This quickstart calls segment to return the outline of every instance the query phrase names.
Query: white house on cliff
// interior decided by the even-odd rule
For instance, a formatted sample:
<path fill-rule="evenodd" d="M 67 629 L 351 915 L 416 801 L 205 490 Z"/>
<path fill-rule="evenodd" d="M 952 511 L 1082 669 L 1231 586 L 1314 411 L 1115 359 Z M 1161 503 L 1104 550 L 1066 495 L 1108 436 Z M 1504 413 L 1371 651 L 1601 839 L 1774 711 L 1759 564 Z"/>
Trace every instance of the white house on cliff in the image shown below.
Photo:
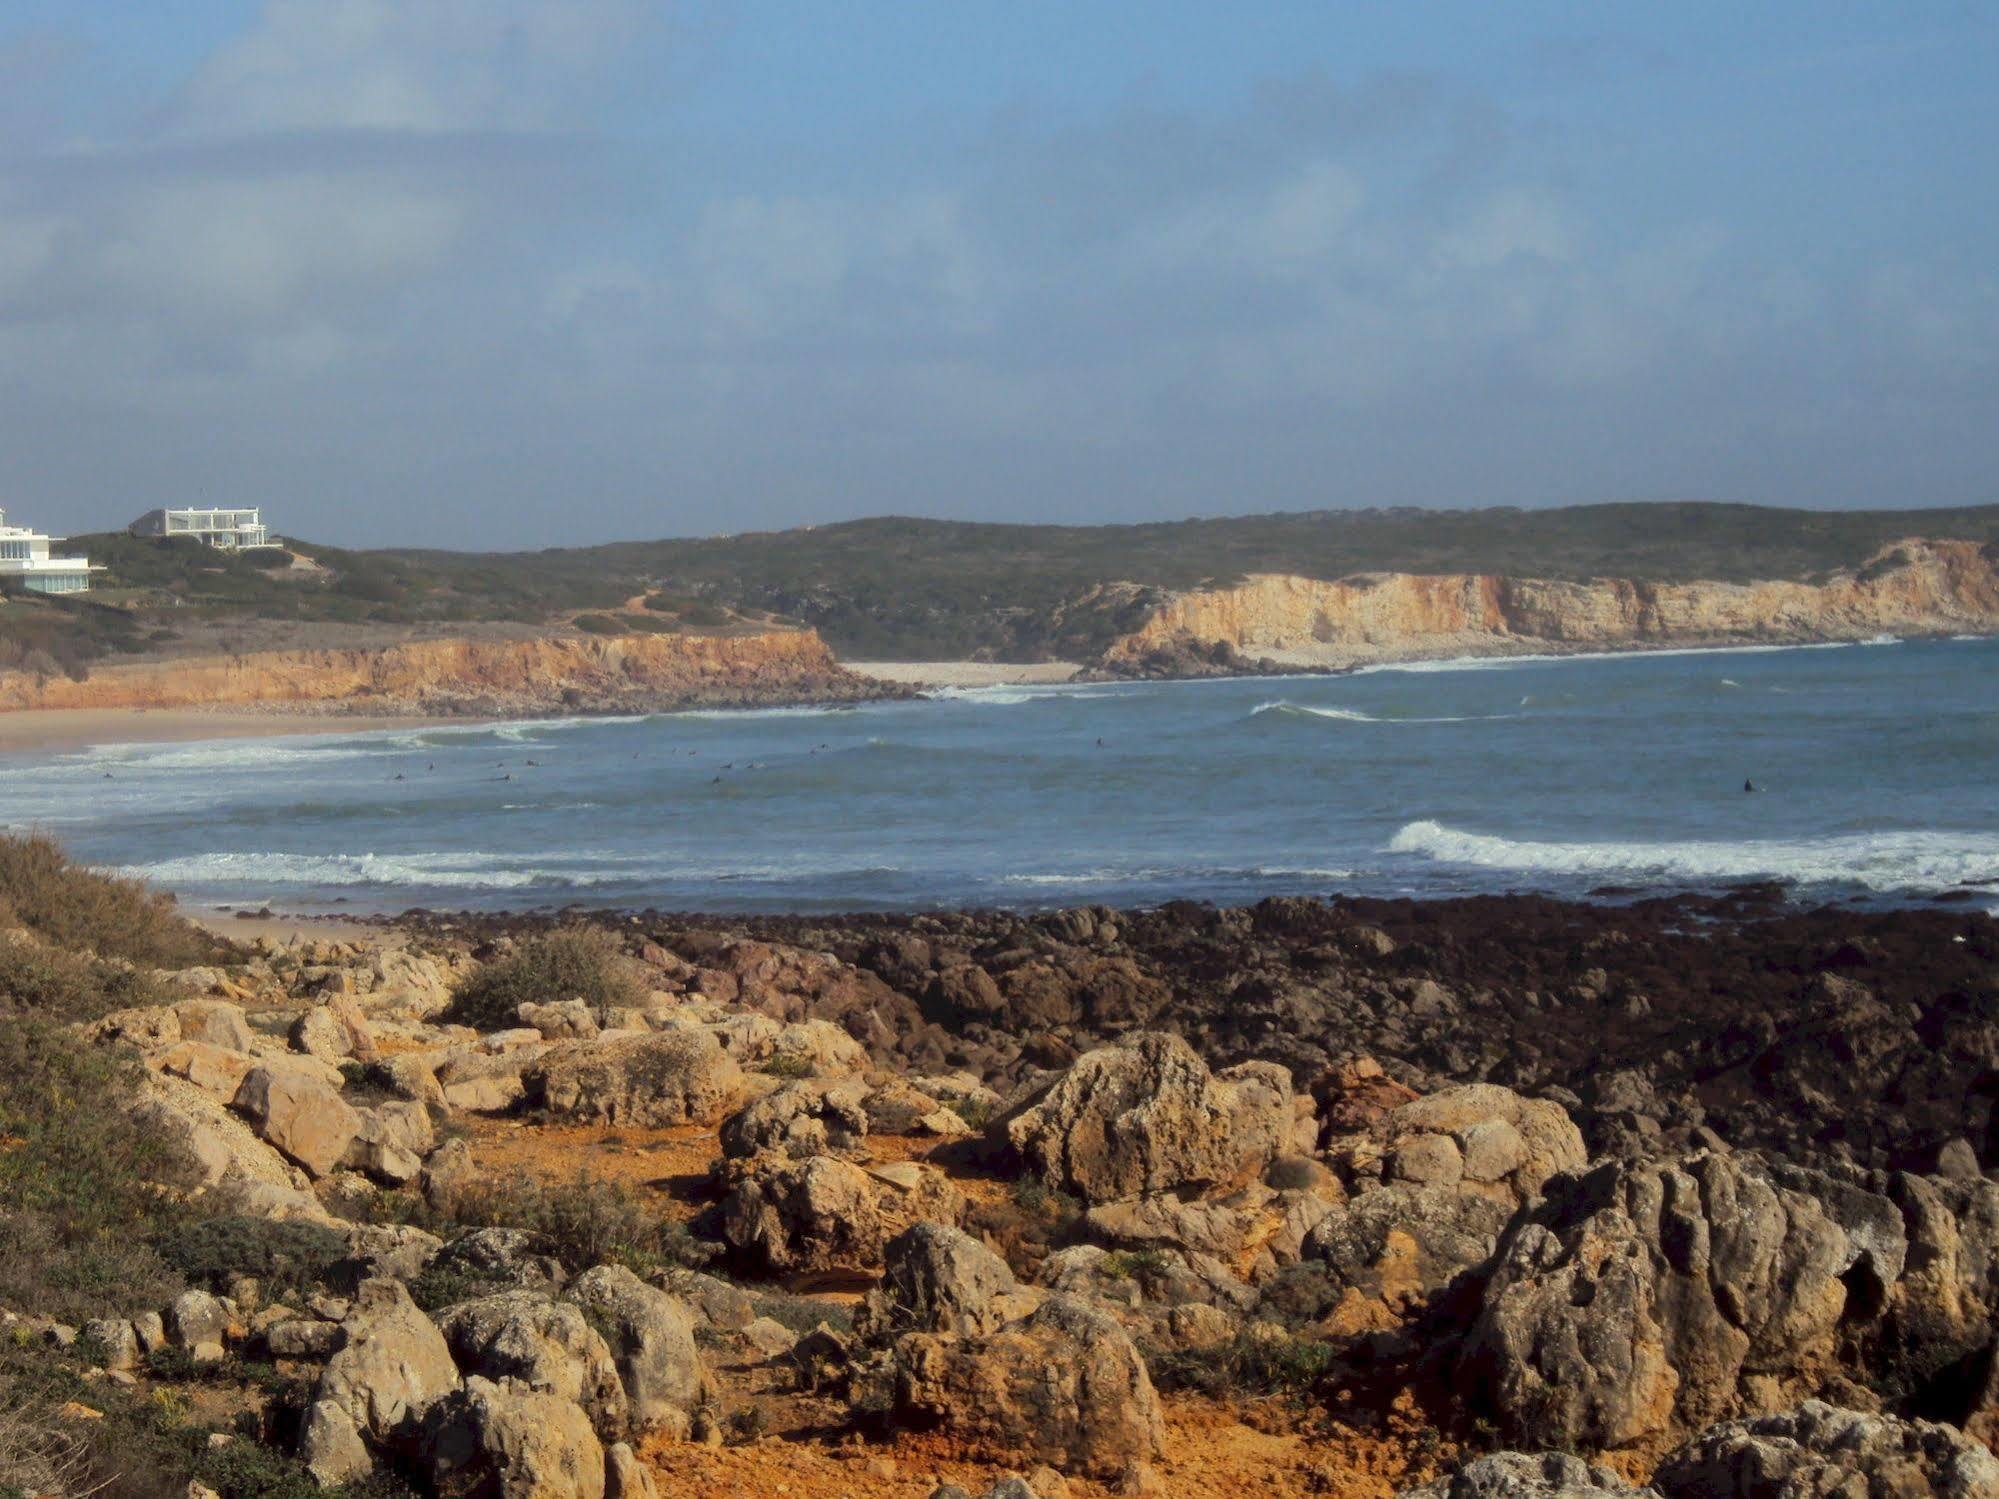
<path fill-rule="evenodd" d="M 90 574 L 103 569 L 88 562 L 87 558 L 54 556 L 50 554 L 51 545 L 60 540 L 24 527 L 7 524 L 4 510 L 0 510 L 0 586 L 11 586 L 46 594 L 66 594 L 86 591 L 90 585 Z"/>

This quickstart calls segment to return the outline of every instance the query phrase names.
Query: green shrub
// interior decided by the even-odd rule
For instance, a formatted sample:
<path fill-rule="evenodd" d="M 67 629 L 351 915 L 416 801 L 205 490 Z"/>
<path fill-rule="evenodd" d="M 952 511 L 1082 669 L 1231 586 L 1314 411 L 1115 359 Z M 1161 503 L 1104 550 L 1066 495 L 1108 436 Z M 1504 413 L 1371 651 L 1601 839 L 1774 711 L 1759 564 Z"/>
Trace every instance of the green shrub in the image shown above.
<path fill-rule="evenodd" d="M 149 972 L 24 938 L 20 934 L 0 932 L 0 1018 L 41 1017 L 66 1021 L 90 1020 L 121 1008 L 169 1003 L 175 997 Z"/>
<path fill-rule="evenodd" d="M 1165 1391 L 1191 1391 L 1215 1398 L 1286 1393 L 1303 1394 L 1312 1391 L 1330 1374 L 1336 1359 L 1331 1344 L 1302 1336 L 1262 1337 L 1243 1332 L 1222 1347 L 1193 1350 L 1149 1345 L 1141 1348 L 1155 1383 Z"/>
<path fill-rule="evenodd" d="M 580 999 L 592 1007 L 633 1006 L 645 997 L 631 963 L 611 937 L 594 927 L 569 927 L 524 940 L 513 953 L 481 967 L 455 995 L 449 1018 L 487 1031 L 516 1025 L 519 1005 Z"/>
<path fill-rule="evenodd" d="M 696 1266 L 706 1263 L 710 1251 L 679 1222 L 654 1211 L 626 1186 L 580 1175 L 572 1183 L 550 1186 L 530 1178 L 481 1183 L 458 1194 L 453 1204 L 453 1217 L 461 1227 L 509 1227 L 527 1230 L 549 1241 L 550 1251 L 570 1270 L 579 1271 L 605 1263 L 620 1264 L 641 1275 L 669 1266 Z"/>
<path fill-rule="evenodd" d="M 227 954 L 221 941 L 177 915 L 165 898 L 137 882 L 74 865 L 52 838 L 34 833 L 26 836 L 0 835 L 0 901 L 16 921 L 57 946 L 155 967 L 182 967 L 215 961 Z"/>
<path fill-rule="evenodd" d="M 575 628 L 584 632 L 599 635 L 615 635 L 627 633 L 626 625 L 614 617 L 598 614 L 584 614 L 573 618 L 572 623 Z"/>
<path fill-rule="evenodd" d="M 0 1023 L 0 1205 L 0 1228 L 8 1247 L 0 1257 L 0 1301 L 71 1321 L 152 1309 L 182 1288 L 179 1278 L 152 1246 L 183 1219 L 185 1211 L 165 1188 L 191 1184 L 195 1166 L 176 1145 L 134 1119 L 127 1109 L 142 1085 L 137 1064 L 121 1053 L 88 1044 L 64 1028 L 42 1019 Z"/>
<path fill-rule="evenodd" d="M 349 1255 L 346 1236 L 325 1225 L 299 1221 L 274 1221 L 236 1215 L 191 1220 L 168 1233 L 159 1246 L 162 1257 L 190 1282 L 219 1293 L 238 1275 L 257 1278 L 267 1301 L 287 1300 L 322 1286 L 332 1269 Z"/>

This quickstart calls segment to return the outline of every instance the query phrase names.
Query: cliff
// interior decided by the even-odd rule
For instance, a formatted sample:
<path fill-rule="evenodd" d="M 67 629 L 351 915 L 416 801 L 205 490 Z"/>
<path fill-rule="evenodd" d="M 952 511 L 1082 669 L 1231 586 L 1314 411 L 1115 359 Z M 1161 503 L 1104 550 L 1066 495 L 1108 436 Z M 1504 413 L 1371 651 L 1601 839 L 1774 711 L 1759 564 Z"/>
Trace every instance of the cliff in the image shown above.
<path fill-rule="evenodd" d="M 1176 593 L 1107 650 L 1101 664 L 1109 672 L 1169 674 L 1236 667 L 1253 660 L 1283 667 L 1338 668 L 1378 661 L 1574 650 L 1853 640 L 1877 635 L 1999 631 L 1999 548 L 1966 541 L 1908 539 L 1881 549 L 1862 568 L 1818 582 L 1781 581 L 1653 583 L 1619 577 L 1575 582 L 1485 574 L 1364 574 L 1330 581 L 1280 574 L 1255 574 L 1234 586 Z"/>
<path fill-rule="evenodd" d="M 82 681 L 12 671 L 0 676 L 0 711 L 64 708 L 162 708 L 231 706 L 340 708 L 368 714 L 525 715 L 553 711 L 647 711 L 691 705 L 727 706 L 865 698 L 890 691 L 839 666 L 816 632 L 776 629 L 739 635 L 663 635 L 417 640 L 377 647 L 281 651 L 141 660 L 99 667 Z"/>

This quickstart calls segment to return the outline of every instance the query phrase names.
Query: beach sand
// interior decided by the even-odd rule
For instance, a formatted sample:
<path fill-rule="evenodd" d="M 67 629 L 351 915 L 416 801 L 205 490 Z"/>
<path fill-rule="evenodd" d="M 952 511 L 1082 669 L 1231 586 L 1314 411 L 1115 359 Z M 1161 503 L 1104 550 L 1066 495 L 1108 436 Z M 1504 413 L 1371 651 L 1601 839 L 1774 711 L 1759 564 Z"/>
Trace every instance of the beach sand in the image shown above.
<path fill-rule="evenodd" d="M 859 674 L 894 683 L 940 687 L 977 687 L 1059 683 L 1069 681 L 1081 668 L 1078 663 L 1061 661 L 1025 664 L 995 663 L 964 661 L 908 662 L 874 661 L 844 661 L 840 664 Z"/>
<path fill-rule="evenodd" d="M 271 737 L 279 735 L 353 733 L 375 730 L 420 728 L 447 721 L 410 717 L 367 717 L 340 714 L 228 712 L 193 709 L 50 709 L 0 713 L 0 754 L 22 754 L 79 748 L 90 745 Z"/>

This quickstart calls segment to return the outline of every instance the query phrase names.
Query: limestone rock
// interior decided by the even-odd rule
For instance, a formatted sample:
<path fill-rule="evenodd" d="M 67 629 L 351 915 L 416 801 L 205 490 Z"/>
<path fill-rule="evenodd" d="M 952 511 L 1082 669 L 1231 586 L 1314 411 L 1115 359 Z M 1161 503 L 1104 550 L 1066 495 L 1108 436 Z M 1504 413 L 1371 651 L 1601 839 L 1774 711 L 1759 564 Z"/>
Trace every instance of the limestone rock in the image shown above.
<path fill-rule="evenodd" d="M 1290 1074 L 1269 1063 L 1246 1063 L 1214 1075 L 1182 1039 L 1162 1033 L 1138 1033 L 1080 1058 L 1043 1098 L 1007 1122 L 1007 1138 L 1044 1183 L 1096 1204 L 1163 1190 L 1189 1193 L 1252 1179 L 1286 1147 L 1293 1119 Z"/>
<path fill-rule="evenodd" d="M 857 1329 L 873 1338 L 911 1331 L 973 1335 L 989 1334 L 1030 1311 L 1038 1296 L 1019 1287 L 1007 1263 L 980 1242 L 955 1227 L 929 1222 L 915 1224 L 885 1246 L 883 1279 L 868 1294 L 857 1320 Z"/>
<path fill-rule="evenodd" d="M 460 1382 L 445 1339 L 399 1281 L 383 1277 L 363 1283 L 342 1326 L 344 1342 L 322 1371 L 303 1436 L 306 1461 L 320 1483 L 329 1485 L 347 1482 L 367 1472 L 367 1444 L 385 1444 Z"/>
<path fill-rule="evenodd" d="M 180 1039 L 206 1043 L 224 1050 L 247 1053 L 252 1050 L 253 1034 L 242 1009 L 234 1004 L 212 1000 L 192 1000 L 174 1007 Z"/>
<path fill-rule="evenodd" d="M 1702 1154 L 1677 1162 L 1605 1165 L 1581 1178 L 1563 1178 L 1546 1203 L 1509 1228 L 1460 1372 L 1487 1391 L 1502 1430 L 1517 1440 L 1564 1449 L 1625 1447 L 1675 1429 L 1696 1430 L 1749 1394 L 1745 1373 L 1780 1383 L 1830 1361 L 1847 1291 L 1840 1277 L 1855 1261 L 1850 1240 L 1815 1197 L 1774 1185 L 1731 1156 Z"/>
<path fill-rule="evenodd" d="M 688 1029 L 605 1041 L 561 1043 L 538 1060 L 524 1079 L 530 1096 L 558 1116 L 639 1126 L 717 1123 L 742 1101 L 748 1087 L 741 1071 L 709 1033 Z"/>
<path fill-rule="evenodd" d="M 360 1130 L 361 1119 L 336 1090 L 297 1071 L 260 1064 L 247 1075 L 234 1106 L 254 1123 L 261 1137 L 315 1177 L 327 1175 L 340 1165 Z"/>
<path fill-rule="evenodd" d="M 878 1268 L 886 1242 L 916 1221 L 956 1222 L 962 1212 L 962 1198 L 936 1169 L 905 1163 L 870 1171 L 833 1156 L 817 1156 L 801 1161 L 769 1156 L 731 1164 L 731 1188 L 722 1205 L 722 1236 L 740 1258 L 769 1273 Z"/>
<path fill-rule="evenodd" d="M 586 1413 L 571 1401 L 512 1382 L 496 1382 L 474 1375 L 459 1389 L 438 1402 L 427 1415 L 418 1447 L 438 1495 L 477 1499 L 603 1499 L 606 1488 L 605 1455 Z"/>
<path fill-rule="evenodd" d="M 965 1450 L 998 1461 L 1043 1461 L 1063 1470 L 1114 1478 L 1133 1463 L 1157 1458 L 1164 1439 L 1159 1407 L 1145 1364 L 1123 1329 L 1106 1313 L 1069 1298 L 1053 1295 L 1025 1317 L 989 1335 L 976 1337 L 914 1332 L 899 1338 L 892 1350 L 891 1420 L 903 1426 L 941 1429 Z"/>
<path fill-rule="evenodd" d="M 869 1090 L 859 1079 L 788 1082 L 732 1115 L 721 1127 L 720 1142 L 725 1158 L 747 1158 L 769 1151 L 801 1159 L 816 1155 L 841 1155 L 865 1158 L 869 1116 L 863 1104 Z"/>
<path fill-rule="evenodd" d="M 562 1295 L 582 1308 L 606 1340 L 626 1395 L 631 1426 L 636 1431 L 666 1430 L 684 1438 L 694 1412 L 712 1395 L 712 1382 L 695 1341 L 693 1316 L 679 1299 L 643 1282 L 622 1266 L 597 1266 L 574 1279 Z"/>
<path fill-rule="evenodd" d="M 1580 1458 L 1564 1453 L 1499 1452 L 1476 1458 L 1450 1475 L 1403 1491 L 1401 1499 L 1659 1499 L 1654 1489 L 1633 1487 L 1609 1469 L 1589 1465 Z"/>
<path fill-rule="evenodd" d="M 608 1346 L 578 1306 L 523 1289 L 482 1297 L 442 1309 L 435 1320 L 462 1371 L 494 1380 L 512 1380 L 529 1389 L 554 1395 L 584 1408 L 602 1434 L 621 1432 L 628 1414 L 625 1393 Z"/>
<path fill-rule="evenodd" d="M 1709 1499 L 1713 1496 L 1739 1496 L 1743 1499 L 1819 1499 L 1823 1496 L 1864 1495 L 1874 1499 L 1999 1499 L 1999 1458 L 1951 1426 L 1843 1410 L 1813 1399 L 1791 1411 L 1715 1426 L 1667 1457 L 1655 1473 L 1654 1484 L 1667 1499 Z"/>

